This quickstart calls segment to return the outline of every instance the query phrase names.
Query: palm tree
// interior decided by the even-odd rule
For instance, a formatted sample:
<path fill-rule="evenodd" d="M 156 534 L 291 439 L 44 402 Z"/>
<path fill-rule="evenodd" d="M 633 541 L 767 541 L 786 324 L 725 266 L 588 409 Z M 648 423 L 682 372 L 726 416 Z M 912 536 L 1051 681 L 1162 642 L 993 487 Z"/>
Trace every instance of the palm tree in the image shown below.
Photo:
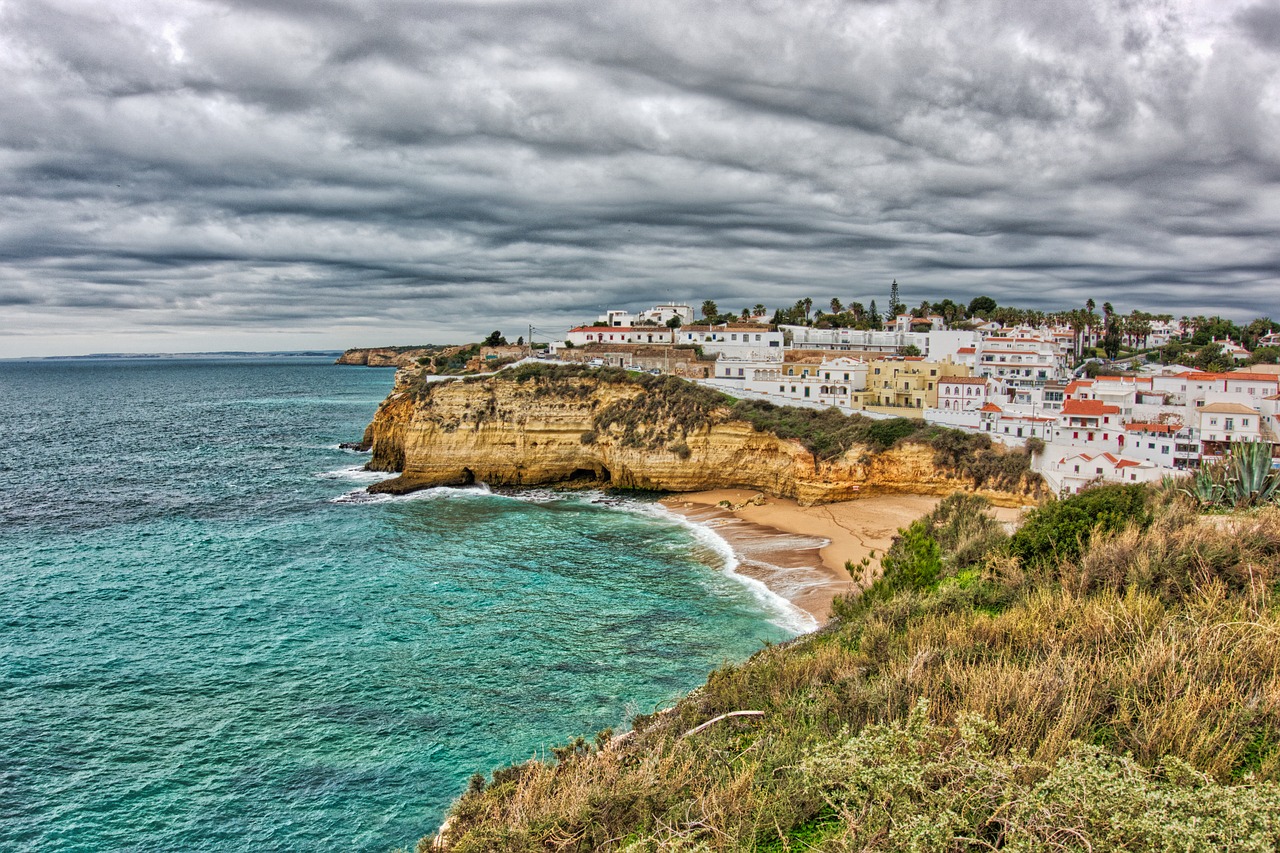
<path fill-rule="evenodd" d="M 718 306 L 713 300 L 705 300 L 701 306 L 701 311 L 704 318 L 710 320 L 718 315 Z"/>
<path fill-rule="evenodd" d="M 841 300 L 838 298 L 832 298 L 830 302 L 831 314 L 838 314 L 843 312 L 843 306 Z"/>

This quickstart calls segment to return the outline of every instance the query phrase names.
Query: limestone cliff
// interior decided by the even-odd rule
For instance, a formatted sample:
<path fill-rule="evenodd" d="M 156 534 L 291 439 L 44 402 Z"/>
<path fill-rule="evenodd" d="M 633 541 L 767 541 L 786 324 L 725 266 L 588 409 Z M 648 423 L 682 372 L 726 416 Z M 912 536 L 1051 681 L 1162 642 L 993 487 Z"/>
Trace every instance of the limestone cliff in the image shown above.
<path fill-rule="evenodd" d="M 426 487 L 483 482 L 492 485 L 592 483 L 616 487 L 679 492 L 725 487 L 752 488 L 808 504 L 847 500 L 878 493 L 944 494 L 959 490 L 976 491 L 1003 505 L 1027 503 L 1039 486 L 1023 480 L 1012 490 L 979 490 L 970 478 L 936 464 L 932 446 L 906 443 L 878 453 L 856 445 L 834 458 L 822 459 L 799 442 L 756 429 L 723 403 L 701 408 L 680 400 L 654 400 L 667 391 L 630 381 L 604 380 L 588 375 L 565 378 L 498 376 L 482 380 L 425 383 L 410 371 L 402 371 L 391 395 L 382 403 L 364 438 L 373 451 L 370 469 L 397 472 L 401 475 L 371 487 L 371 491 L 406 492 Z M 640 420 L 619 418 L 619 413 L 639 413 Z"/>
<path fill-rule="evenodd" d="M 375 348 L 355 348 L 346 350 L 334 363 L 341 365 L 354 365 L 376 367 L 412 368 L 418 365 L 421 358 L 429 359 L 440 352 L 439 347 L 420 347 L 416 348 L 396 347 L 379 347 Z"/>

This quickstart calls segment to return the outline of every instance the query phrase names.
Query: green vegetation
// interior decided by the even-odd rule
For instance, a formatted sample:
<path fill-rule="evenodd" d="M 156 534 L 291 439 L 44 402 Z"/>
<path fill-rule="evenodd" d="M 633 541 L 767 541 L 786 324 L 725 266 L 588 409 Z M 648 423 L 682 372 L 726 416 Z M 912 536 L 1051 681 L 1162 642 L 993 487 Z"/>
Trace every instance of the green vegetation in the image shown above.
<path fill-rule="evenodd" d="M 1274 850 L 1280 834 L 1280 508 L 1204 520 L 1177 489 L 1105 489 L 1049 504 L 1026 519 L 1030 534 L 1009 538 L 973 496 L 954 495 L 909 528 L 884 557 L 884 576 L 860 597 L 842 599 L 829 628 L 714 671 L 704 685 L 667 712 L 634 718 L 634 732 L 621 739 L 574 740 L 548 758 L 507 768 L 475 783 L 453 808 L 449 851 L 897 851 Z M 1081 533 L 1079 517 L 1094 511 L 1105 519 Z"/>
<path fill-rule="evenodd" d="M 1196 500 L 1201 507 L 1213 509 L 1235 509 L 1280 503 L 1280 471 L 1272 468 L 1271 446 L 1268 442 L 1232 443 L 1228 455 L 1216 462 L 1205 463 L 1193 477 L 1188 488 L 1183 491 Z"/>

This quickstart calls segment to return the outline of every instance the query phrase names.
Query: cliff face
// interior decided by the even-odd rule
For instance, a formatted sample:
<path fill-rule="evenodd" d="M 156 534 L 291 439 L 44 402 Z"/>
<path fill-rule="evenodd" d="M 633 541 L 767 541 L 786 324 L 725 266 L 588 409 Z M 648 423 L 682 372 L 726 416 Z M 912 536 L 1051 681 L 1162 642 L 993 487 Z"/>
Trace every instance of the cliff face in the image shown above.
<path fill-rule="evenodd" d="M 833 460 L 820 460 L 800 443 L 755 430 L 749 423 L 732 419 L 728 412 L 685 432 L 672 424 L 645 424 L 646 434 L 664 436 L 663 440 L 639 443 L 617 424 L 597 430 L 597 412 L 642 404 L 643 387 L 580 376 L 568 384 L 493 378 L 482 381 L 437 383 L 417 392 L 402 373 L 392 394 L 380 407 L 364 438 L 373 451 L 370 469 L 401 472 L 399 477 L 371 486 L 374 491 L 405 492 L 432 486 L 482 482 L 494 485 L 528 485 L 578 482 L 663 491 L 692 491 L 726 487 L 752 488 L 808 504 L 846 500 L 877 493 L 944 494 L 959 490 L 975 491 L 972 483 L 935 465 L 932 447 L 907 444 L 874 455 L 857 446 Z M 998 504 L 1010 505 L 1027 502 L 1026 494 L 978 491 Z"/>
<path fill-rule="evenodd" d="M 358 348 L 346 350 L 335 363 L 341 365 L 354 365 L 376 367 L 412 368 L 418 364 L 418 359 L 436 354 L 439 350 L 422 348 L 410 349 L 385 347 L 381 348 Z"/>

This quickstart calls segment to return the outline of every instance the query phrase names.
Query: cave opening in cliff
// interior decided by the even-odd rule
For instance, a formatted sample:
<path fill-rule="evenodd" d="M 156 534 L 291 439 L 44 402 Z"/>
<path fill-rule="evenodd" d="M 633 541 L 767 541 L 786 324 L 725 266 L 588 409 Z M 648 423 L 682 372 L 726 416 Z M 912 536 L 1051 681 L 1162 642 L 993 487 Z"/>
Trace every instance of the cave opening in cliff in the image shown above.
<path fill-rule="evenodd" d="M 589 482 L 593 481 L 608 482 L 611 480 L 611 474 L 607 468 L 601 467 L 597 469 L 579 468 L 574 470 L 569 478 L 570 481 Z"/>
<path fill-rule="evenodd" d="M 476 480 L 474 473 L 470 468 L 463 468 L 461 473 L 462 475 L 462 480 L 460 485 L 465 486 L 469 486 L 474 484 Z"/>

